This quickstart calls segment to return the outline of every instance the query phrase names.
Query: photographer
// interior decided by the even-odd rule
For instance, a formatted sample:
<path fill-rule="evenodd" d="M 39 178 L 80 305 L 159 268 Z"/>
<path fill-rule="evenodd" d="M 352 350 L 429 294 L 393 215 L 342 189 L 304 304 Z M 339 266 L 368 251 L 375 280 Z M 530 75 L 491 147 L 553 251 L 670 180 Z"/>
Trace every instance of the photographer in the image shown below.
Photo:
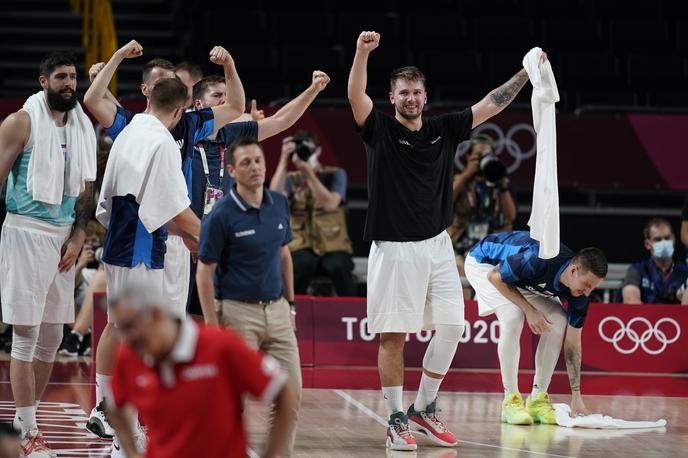
<path fill-rule="evenodd" d="M 100 265 L 100 259 L 102 256 L 102 247 L 105 234 L 105 230 L 103 226 L 95 220 L 91 220 L 86 227 L 86 238 L 81 252 L 76 262 L 75 285 L 75 305 L 78 309 L 82 304 L 86 291 Z"/>
<path fill-rule="evenodd" d="M 461 275 L 465 275 L 463 265 L 465 253 L 479 241 L 490 233 L 510 231 L 517 214 L 517 207 L 509 186 L 509 179 L 506 173 L 506 169 L 494 153 L 494 141 L 489 135 L 477 134 L 470 139 L 471 148 L 465 168 L 461 173 L 455 174 L 453 183 L 454 213 L 453 222 L 448 231 L 453 242 L 458 268 Z"/>
<path fill-rule="evenodd" d="M 289 198 L 293 239 L 289 246 L 292 252 L 294 267 L 294 285 L 296 294 L 305 294 L 313 277 L 320 271 L 331 279 L 338 296 L 356 296 L 356 287 L 352 274 L 354 266 L 352 258 L 352 249 L 347 229 L 344 203 L 346 199 L 347 176 L 343 169 L 336 167 L 323 167 L 319 161 L 321 147 L 316 137 L 308 131 L 302 130 L 283 140 L 281 157 L 270 184 L 270 189 L 282 193 Z M 298 170 L 287 173 L 287 167 L 290 160 Z"/>
<path fill-rule="evenodd" d="M 86 239 L 76 264 L 75 305 L 78 311 L 76 316 L 75 323 L 71 326 L 65 325 L 63 338 L 58 353 L 65 356 L 79 356 L 91 354 L 91 329 L 93 318 L 93 292 L 105 292 L 105 277 L 101 262 L 103 249 L 102 248 L 105 231 L 103 226 L 95 220 L 91 220 L 86 227 Z"/>

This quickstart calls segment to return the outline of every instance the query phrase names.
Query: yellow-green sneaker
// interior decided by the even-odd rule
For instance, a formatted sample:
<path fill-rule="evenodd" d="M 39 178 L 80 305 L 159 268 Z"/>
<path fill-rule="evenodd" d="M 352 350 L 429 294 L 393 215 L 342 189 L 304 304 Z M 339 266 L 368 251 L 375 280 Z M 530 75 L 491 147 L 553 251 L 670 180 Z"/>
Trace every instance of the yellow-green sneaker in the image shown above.
<path fill-rule="evenodd" d="M 519 393 L 508 393 L 502 404 L 501 421 L 505 423 L 516 425 L 529 425 L 533 423 L 533 419 L 524 405 L 522 397 Z"/>
<path fill-rule="evenodd" d="M 527 410 L 534 421 L 540 423 L 545 424 L 556 425 L 555 411 L 546 392 L 539 392 L 533 400 L 530 396 L 527 399 L 526 404 Z"/>

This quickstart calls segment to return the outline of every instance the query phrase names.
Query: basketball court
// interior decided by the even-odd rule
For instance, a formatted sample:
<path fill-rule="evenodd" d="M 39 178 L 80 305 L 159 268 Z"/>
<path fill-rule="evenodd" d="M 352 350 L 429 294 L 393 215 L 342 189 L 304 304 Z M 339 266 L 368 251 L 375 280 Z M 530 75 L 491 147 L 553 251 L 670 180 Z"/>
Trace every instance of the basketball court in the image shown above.
<path fill-rule="evenodd" d="M 688 407 L 688 398 L 656 396 L 586 396 L 589 409 L 628 419 L 667 419 L 667 428 L 631 430 L 594 430 L 543 425 L 525 426 L 506 425 L 499 422 L 501 393 L 457 392 L 443 393 L 439 401 L 442 416 L 449 428 L 458 435 L 459 447 L 448 449 L 434 446 L 420 437 L 418 452 L 392 452 L 385 449 L 385 409 L 378 390 L 330 389 L 311 389 L 304 389 L 298 429 L 296 456 L 306 458 L 335 457 L 425 457 L 429 458 L 474 457 L 625 457 L 632 456 L 655 457 L 681 457 L 688 443 L 688 417 L 684 413 Z M 60 357 L 38 413 L 39 426 L 59 457 L 82 457 L 101 458 L 110 456 L 110 441 L 96 438 L 84 428 L 91 408 L 94 385 L 90 380 L 92 367 L 90 358 L 71 359 Z M 252 448 L 259 451 L 267 430 L 268 412 L 265 406 L 251 402 L 246 416 Z M 0 385 L 0 421 L 12 421 L 14 409 L 8 377 L 9 365 L 6 356 L 0 364 L 3 381 Z M 449 375 L 448 382 L 470 374 L 456 370 Z M 407 390 L 404 405 L 412 403 L 416 393 Z M 553 402 L 566 402 L 569 396 L 553 395 Z M 489 374 L 497 380 L 498 374 Z"/>

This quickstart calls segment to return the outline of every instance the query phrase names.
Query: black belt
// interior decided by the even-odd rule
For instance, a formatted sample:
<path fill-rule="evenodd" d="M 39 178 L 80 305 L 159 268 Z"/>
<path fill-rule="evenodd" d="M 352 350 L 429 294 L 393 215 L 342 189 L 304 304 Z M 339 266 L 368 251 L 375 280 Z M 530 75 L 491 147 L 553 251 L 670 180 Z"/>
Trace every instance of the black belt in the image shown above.
<path fill-rule="evenodd" d="M 240 300 L 237 302 L 242 302 L 255 305 L 260 305 L 264 306 L 272 304 L 281 301 L 281 298 L 277 299 L 264 301 L 264 300 L 255 301 L 245 300 Z"/>

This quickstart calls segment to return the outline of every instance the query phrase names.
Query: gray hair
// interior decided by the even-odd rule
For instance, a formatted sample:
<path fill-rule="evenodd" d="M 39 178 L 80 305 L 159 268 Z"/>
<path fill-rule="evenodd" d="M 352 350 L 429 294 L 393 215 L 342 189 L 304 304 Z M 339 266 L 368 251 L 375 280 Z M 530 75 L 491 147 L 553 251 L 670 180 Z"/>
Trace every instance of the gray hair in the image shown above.
<path fill-rule="evenodd" d="M 166 307 L 162 307 L 163 299 L 160 294 L 148 285 L 140 281 L 133 281 L 128 283 L 108 300 L 109 304 L 114 308 L 124 301 L 130 306 L 138 312 L 143 313 L 149 313 L 155 308 L 159 308 L 165 311 Z"/>

